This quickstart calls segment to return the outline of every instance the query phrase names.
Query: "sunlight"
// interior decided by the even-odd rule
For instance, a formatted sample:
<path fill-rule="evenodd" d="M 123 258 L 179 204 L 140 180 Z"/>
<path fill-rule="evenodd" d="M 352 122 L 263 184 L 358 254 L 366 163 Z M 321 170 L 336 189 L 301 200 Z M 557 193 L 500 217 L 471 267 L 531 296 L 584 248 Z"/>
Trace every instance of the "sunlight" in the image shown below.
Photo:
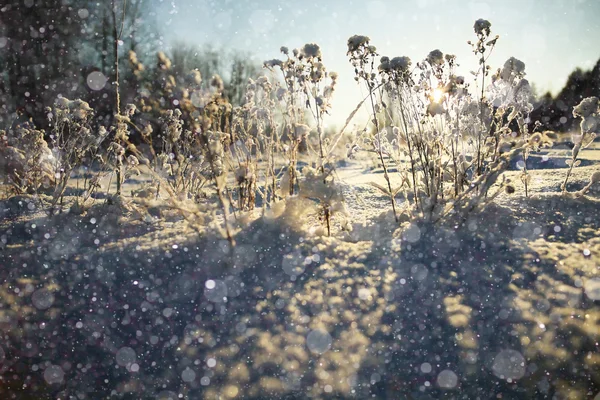
<path fill-rule="evenodd" d="M 431 97 L 434 102 L 439 103 L 442 101 L 444 94 L 444 92 L 439 88 L 437 88 L 433 90 L 431 94 Z"/>
<path fill-rule="evenodd" d="M 1 0 L 0 53 L 0 121 L 0 400 L 68 397 L 181 399 L 302 398 L 563 398 L 600 400 L 598 336 L 600 321 L 600 144 L 595 138 L 600 124 L 600 63 L 598 51 L 600 0 L 487 2 L 485 7 L 459 7 L 476 1 L 357 1 L 353 2 L 148 0 Z M 473 17 L 494 14 L 494 22 Z"/>

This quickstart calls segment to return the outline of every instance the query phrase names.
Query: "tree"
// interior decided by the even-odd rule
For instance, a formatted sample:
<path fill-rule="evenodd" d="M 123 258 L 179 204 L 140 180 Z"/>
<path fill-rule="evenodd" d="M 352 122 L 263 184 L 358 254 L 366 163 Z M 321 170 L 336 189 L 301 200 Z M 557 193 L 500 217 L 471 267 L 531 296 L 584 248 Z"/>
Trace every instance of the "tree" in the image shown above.
<path fill-rule="evenodd" d="M 259 72 L 259 68 L 257 64 L 253 62 L 249 54 L 237 53 L 216 49 L 209 45 L 201 46 L 187 44 L 183 42 L 175 42 L 171 51 L 171 58 L 173 62 L 172 71 L 173 75 L 179 77 L 184 77 L 192 70 L 196 69 L 200 72 L 203 79 L 208 80 L 214 75 L 219 75 L 224 80 L 225 88 L 225 94 L 229 101 L 234 105 L 241 105 L 244 100 L 245 89 L 249 79 L 257 76 Z"/>
<path fill-rule="evenodd" d="M 10 100 L 7 106 L 10 112 L 16 112 L 24 119 L 32 118 L 38 126 L 45 126 L 46 120 L 43 110 L 45 105 L 52 102 L 56 95 L 61 94 L 68 96 L 80 92 L 78 73 L 79 62 L 77 57 L 82 24 L 76 10 L 69 3 L 59 0 L 47 0 L 40 2 L 14 0 L 6 2 L 0 9 L 0 37 L 6 38 L 3 50 L 0 54 L 0 62 L 5 72 L 2 77 Z"/>
<path fill-rule="evenodd" d="M 582 99 L 592 96 L 600 96 L 600 60 L 598 60 L 593 69 L 587 71 L 577 68 L 570 74 L 565 85 L 554 99 L 550 93 L 546 93 L 539 101 L 540 104 L 531 115 L 532 120 L 539 120 L 545 129 L 549 129 L 564 132 L 576 129 L 576 121 L 572 114 L 573 107 L 577 105 Z"/>

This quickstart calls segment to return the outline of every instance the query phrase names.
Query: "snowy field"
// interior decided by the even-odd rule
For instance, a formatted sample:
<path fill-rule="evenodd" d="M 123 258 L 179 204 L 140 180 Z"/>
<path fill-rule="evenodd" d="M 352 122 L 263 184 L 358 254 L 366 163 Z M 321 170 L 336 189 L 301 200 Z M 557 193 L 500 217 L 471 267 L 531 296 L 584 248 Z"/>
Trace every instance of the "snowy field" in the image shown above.
<path fill-rule="evenodd" d="M 384 1 L 339 2 L 154 0 L 11 0 L 0 11 L 0 400 L 122 400 L 487 399 L 600 400 L 600 61 L 597 53 L 599 1 L 504 0 L 500 2 Z"/>
<path fill-rule="evenodd" d="M 600 183 L 581 198 L 560 194 L 570 152 L 559 146 L 529 158 L 532 181 L 528 199 L 518 184 L 514 194 L 503 194 L 483 212 L 475 213 L 461 226 L 393 221 L 388 197 L 370 183 L 385 184 L 377 161 L 364 155 L 345 162 L 337 170 L 353 227 L 343 227 L 335 219 L 331 238 L 326 236 L 308 200 L 289 200 L 286 206 L 234 217 L 236 246 L 232 252 L 215 225 L 199 229 L 162 199 L 127 198 L 123 203 L 111 204 L 100 198 L 85 212 L 67 212 L 72 197 L 67 196 L 65 213 L 50 217 L 28 196 L 17 196 L 0 202 L 0 282 L 0 322 L 3 334 L 0 344 L 1 397 L 20 399 L 301 399 L 305 398 L 470 399 L 599 399 L 600 385 Z M 597 142 L 581 153 L 582 165 L 575 169 L 567 189 L 580 190 L 598 167 L 600 147 Z M 127 188 L 139 186 L 136 180 L 128 181 Z M 504 174 L 516 177 L 516 167 Z"/>

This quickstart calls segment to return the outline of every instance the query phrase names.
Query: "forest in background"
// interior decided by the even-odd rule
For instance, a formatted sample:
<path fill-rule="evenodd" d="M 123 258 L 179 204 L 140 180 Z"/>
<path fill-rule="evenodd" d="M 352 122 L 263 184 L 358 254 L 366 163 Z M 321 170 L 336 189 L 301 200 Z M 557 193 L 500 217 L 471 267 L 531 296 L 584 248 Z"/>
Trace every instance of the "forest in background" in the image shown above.
<path fill-rule="evenodd" d="M 183 42 L 172 43 L 168 51 L 155 22 L 156 15 L 146 0 L 133 0 L 113 6 L 112 2 L 50 0 L 41 2 L 14 0 L 0 8 L 0 127 L 6 128 L 16 122 L 32 121 L 36 127 L 46 127 L 48 123 L 44 109 L 52 104 L 59 94 L 68 98 L 81 98 L 95 108 L 97 122 L 106 125 L 110 124 L 114 113 L 115 81 L 115 59 L 118 57 L 121 104 L 138 103 L 150 94 L 141 89 L 152 90 L 153 86 L 176 86 L 181 82 L 169 82 L 170 78 L 183 81 L 192 70 L 198 70 L 204 78 L 209 79 L 215 74 L 222 77 L 226 96 L 233 105 L 239 105 L 243 100 L 243 91 L 249 77 L 257 75 L 260 68 L 248 54 Z M 172 90 L 169 98 L 159 98 L 158 103 L 164 109 L 174 109 L 182 94 Z"/>
<path fill-rule="evenodd" d="M 15 122 L 32 120 L 37 127 L 45 127 L 48 123 L 43 109 L 52 104 L 59 93 L 69 98 L 80 98 L 90 104 L 96 111 L 96 118 L 104 124 L 110 123 L 114 110 L 114 101 L 101 101 L 108 96 L 114 98 L 115 57 L 114 42 L 119 43 L 120 89 L 123 104 L 139 101 L 144 94 L 141 87 L 152 87 L 152 81 L 168 79 L 159 73 L 166 67 L 157 56 L 166 46 L 155 22 L 156 16 L 146 0 L 129 0 L 124 9 L 119 5 L 113 8 L 110 1 L 100 2 L 85 0 L 49 0 L 36 4 L 31 0 L 11 0 L 0 9 L 0 127 L 6 128 Z M 253 60 L 252 55 L 184 42 L 172 43 L 166 54 L 169 61 L 169 74 L 181 81 L 194 69 L 198 69 L 204 79 L 209 79 L 216 73 L 224 79 L 224 95 L 232 105 L 239 105 L 244 101 L 243 93 L 248 78 L 257 76 L 261 67 Z M 555 96 L 548 92 L 538 97 L 530 119 L 541 121 L 546 129 L 565 132 L 575 128 L 575 120 L 569 111 L 585 97 L 600 95 L 600 59 L 591 70 L 577 69 L 571 73 L 563 89 Z M 159 100 L 159 104 L 165 109 L 175 108 L 181 93 L 171 93 L 172 98 Z M 98 76 L 107 78 L 106 85 L 90 88 L 86 81 L 91 76 Z M 131 52 L 137 55 L 133 61 L 130 56 Z M 103 75 L 90 75 L 98 71 Z"/>

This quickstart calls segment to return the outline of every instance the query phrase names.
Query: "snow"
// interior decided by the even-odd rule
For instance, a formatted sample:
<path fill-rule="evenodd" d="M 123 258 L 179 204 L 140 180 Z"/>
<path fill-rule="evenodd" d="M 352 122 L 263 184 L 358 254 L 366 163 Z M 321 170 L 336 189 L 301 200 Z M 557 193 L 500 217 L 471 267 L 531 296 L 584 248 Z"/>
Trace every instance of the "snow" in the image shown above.
<path fill-rule="evenodd" d="M 141 220 L 143 198 L 127 205 L 97 203 L 83 215 L 64 214 L 50 217 L 28 204 L 34 200 L 25 196 L 2 201 L 2 251 L 3 273 L 1 321 L 4 332 L 2 369 L 27 368 L 24 376 L 39 393 L 54 389 L 69 394 L 81 390 L 160 398 L 199 398 L 249 396 L 276 398 L 286 396 L 301 398 L 331 395 L 357 398 L 428 394 L 435 399 L 448 391 L 472 398 L 495 394 L 534 397 L 555 391 L 587 393 L 594 388 L 588 372 L 597 367 L 598 313 L 599 188 L 593 185 L 586 196 L 577 197 L 559 194 L 566 166 L 533 162 L 531 196 L 526 199 L 517 179 L 515 194 L 504 194 L 484 212 L 473 214 L 462 226 L 414 222 L 394 223 L 386 195 L 367 182 L 384 182 L 379 169 L 370 167 L 369 157 L 358 158 L 336 170 L 353 225 L 349 232 L 336 227 L 332 238 L 318 234 L 315 206 L 298 200 L 263 216 L 255 215 L 237 228 L 235 253 L 229 254 L 227 242 L 209 228 L 195 235 L 187 220 L 164 208 L 161 219 Z M 599 147 L 595 144 L 580 154 L 586 165 L 575 169 L 569 185 L 574 190 L 587 184 L 598 163 Z M 566 151 L 553 148 L 547 152 L 550 162 Z M 519 174 L 517 167 L 506 176 Z"/>

